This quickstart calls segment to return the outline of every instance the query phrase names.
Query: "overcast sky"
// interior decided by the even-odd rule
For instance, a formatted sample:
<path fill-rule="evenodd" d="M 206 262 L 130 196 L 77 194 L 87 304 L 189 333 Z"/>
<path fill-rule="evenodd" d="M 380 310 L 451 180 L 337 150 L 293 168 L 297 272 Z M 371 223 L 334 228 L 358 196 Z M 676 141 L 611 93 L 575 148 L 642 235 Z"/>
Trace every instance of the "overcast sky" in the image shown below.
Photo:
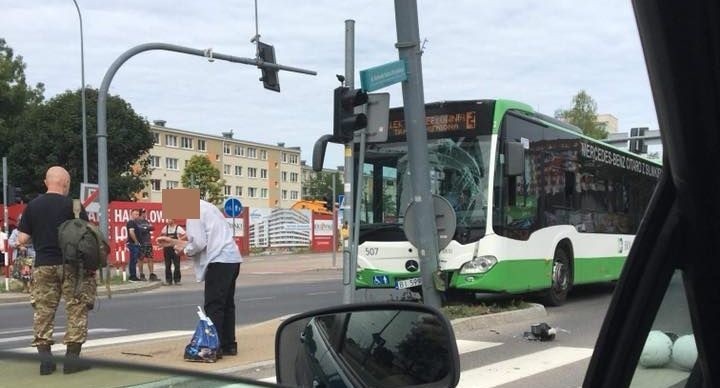
<path fill-rule="evenodd" d="M 426 102 L 463 99 L 506 98 L 522 101 L 547 114 L 570 106 L 572 95 L 583 88 L 597 101 L 599 113 L 610 113 L 618 118 L 621 132 L 638 125 L 657 129 L 657 121 L 632 8 L 629 1 L 457 1 L 419 0 L 418 4 L 421 39 L 427 39 L 423 57 L 424 93 Z M 217 135 L 232 128 L 237 139 L 302 147 L 302 158 L 310 162 L 313 143 L 319 136 L 331 132 L 332 108 L 332 89 L 339 85 L 334 74 L 344 73 L 344 19 L 356 20 L 356 71 L 398 59 L 393 1 L 268 1 L 259 1 L 259 29 L 261 40 L 274 45 L 279 64 L 318 71 L 317 76 L 280 72 L 281 94 L 263 89 L 258 68 L 165 51 L 145 52 L 127 61 L 115 77 L 109 91 L 127 100 L 137 113 L 151 120 L 164 119 L 169 127 Z M 165 42 L 244 57 L 254 57 L 254 47 L 249 41 L 255 33 L 254 0 L 179 1 L 161 0 L 77 0 L 83 14 L 86 83 L 97 88 L 112 61 L 131 47 L 148 42 Z M 73 0 L 0 1 L 0 35 L 26 62 L 29 83 L 44 82 L 47 98 L 81 85 L 79 23 Z M 329 145 L 326 167 L 342 165 L 341 146 Z M 391 95 L 391 107 L 403 104 L 400 86 L 385 88 Z"/>

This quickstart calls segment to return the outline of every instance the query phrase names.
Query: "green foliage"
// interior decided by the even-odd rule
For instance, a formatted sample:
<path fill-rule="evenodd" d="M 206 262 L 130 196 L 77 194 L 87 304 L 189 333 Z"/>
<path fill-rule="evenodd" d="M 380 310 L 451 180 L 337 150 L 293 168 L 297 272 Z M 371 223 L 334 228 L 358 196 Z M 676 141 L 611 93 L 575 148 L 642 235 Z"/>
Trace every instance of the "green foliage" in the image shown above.
<path fill-rule="evenodd" d="M 342 191 L 342 185 L 340 177 L 340 172 L 330 172 L 322 171 L 313 174 L 313 176 L 303 183 L 304 188 L 307 188 L 307 193 L 304 199 L 309 199 L 324 200 L 325 195 L 329 197 L 332 195 L 332 185 L 333 177 L 335 180 L 335 186 L 338 193 Z"/>
<path fill-rule="evenodd" d="M 45 103 L 34 106 L 27 110 L 12 135 L 12 144 L 8 152 L 9 168 L 14 182 L 23 182 L 24 193 L 41 193 L 45 191 L 43 180 L 46 169 L 53 165 L 65 166 L 71 176 L 71 196 L 78 196 L 83 173 L 81 91 L 65 91 Z M 109 192 L 109 200 L 133 200 L 136 193 L 145 188 L 145 179 L 150 173 L 148 153 L 154 142 L 147 121 L 137 114 L 128 103 L 118 96 L 109 96 L 107 100 L 107 136 Z M 98 183 L 97 162 L 97 110 L 98 90 L 86 89 L 88 180 L 92 183 Z"/>
<path fill-rule="evenodd" d="M 221 203 L 224 199 L 223 192 L 225 182 L 220 177 L 220 172 L 206 156 L 196 155 L 191 157 L 184 169 L 181 179 L 182 186 L 188 188 L 198 188 L 202 199 L 217 205 Z"/>
<path fill-rule="evenodd" d="M 573 98 L 573 107 L 567 110 L 558 109 L 555 113 L 555 117 L 561 119 L 582 129 L 583 133 L 588 136 L 597 139 L 605 139 L 608 134 L 603 125 L 597 121 L 597 105 L 593 98 L 581 89 Z"/>

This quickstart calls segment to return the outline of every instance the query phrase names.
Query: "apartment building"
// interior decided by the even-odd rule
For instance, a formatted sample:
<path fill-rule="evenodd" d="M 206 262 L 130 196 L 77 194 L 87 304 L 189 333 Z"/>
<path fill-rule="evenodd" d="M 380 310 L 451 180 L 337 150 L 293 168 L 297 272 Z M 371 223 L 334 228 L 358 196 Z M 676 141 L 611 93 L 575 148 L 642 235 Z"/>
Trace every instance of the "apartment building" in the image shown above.
<path fill-rule="evenodd" d="M 167 127 L 165 121 L 156 120 L 150 127 L 155 143 L 150 152 L 152 172 L 145 190 L 137 195 L 139 201 L 161 202 L 162 189 L 182 188 L 181 178 L 184 168 L 192 156 L 199 155 L 206 156 L 219 171 L 225 182 L 224 195 L 240 197 L 244 207 L 271 208 L 288 208 L 301 197 L 301 171 L 300 158 L 301 152 L 299 147 L 285 147 L 285 143 L 278 143 L 276 146 L 235 139 L 232 131 L 216 136 Z"/>
<path fill-rule="evenodd" d="M 311 165 L 307 165 L 306 161 L 302 160 L 301 163 L 301 167 L 302 171 L 301 175 L 302 181 L 302 190 L 301 197 L 305 198 L 310 196 L 309 188 L 307 185 L 308 182 L 316 178 L 318 173 L 313 170 Z M 344 181 L 344 166 L 339 166 L 335 169 L 323 168 L 322 173 L 329 174 L 337 174 L 338 178 L 338 185 L 336 185 L 336 194 L 342 194 L 344 189 L 342 185 L 343 185 Z"/>

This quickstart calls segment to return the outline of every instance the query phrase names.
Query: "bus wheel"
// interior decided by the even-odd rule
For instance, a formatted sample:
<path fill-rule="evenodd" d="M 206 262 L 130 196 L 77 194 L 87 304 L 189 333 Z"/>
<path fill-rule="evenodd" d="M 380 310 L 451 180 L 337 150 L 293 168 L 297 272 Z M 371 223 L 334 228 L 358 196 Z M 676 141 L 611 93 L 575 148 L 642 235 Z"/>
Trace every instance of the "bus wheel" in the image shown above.
<path fill-rule="evenodd" d="M 543 299 L 545 306 L 561 306 L 566 300 L 568 292 L 571 286 L 571 271 L 569 255 L 562 248 L 558 248 L 555 252 L 551 277 L 551 286 L 546 292 Z"/>

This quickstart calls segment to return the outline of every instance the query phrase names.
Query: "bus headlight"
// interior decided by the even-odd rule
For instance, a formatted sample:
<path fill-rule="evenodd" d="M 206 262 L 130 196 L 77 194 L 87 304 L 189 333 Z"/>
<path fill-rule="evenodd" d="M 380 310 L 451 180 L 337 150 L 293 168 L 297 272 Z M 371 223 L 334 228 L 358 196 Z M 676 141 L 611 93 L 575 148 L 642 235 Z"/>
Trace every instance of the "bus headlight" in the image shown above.
<path fill-rule="evenodd" d="M 467 262 L 462 266 L 460 270 L 460 274 L 470 274 L 485 273 L 494 266 L 497 262 L 497 258 L 493 256 L 486 255 L 473 258 L 471 261 Z"/>

